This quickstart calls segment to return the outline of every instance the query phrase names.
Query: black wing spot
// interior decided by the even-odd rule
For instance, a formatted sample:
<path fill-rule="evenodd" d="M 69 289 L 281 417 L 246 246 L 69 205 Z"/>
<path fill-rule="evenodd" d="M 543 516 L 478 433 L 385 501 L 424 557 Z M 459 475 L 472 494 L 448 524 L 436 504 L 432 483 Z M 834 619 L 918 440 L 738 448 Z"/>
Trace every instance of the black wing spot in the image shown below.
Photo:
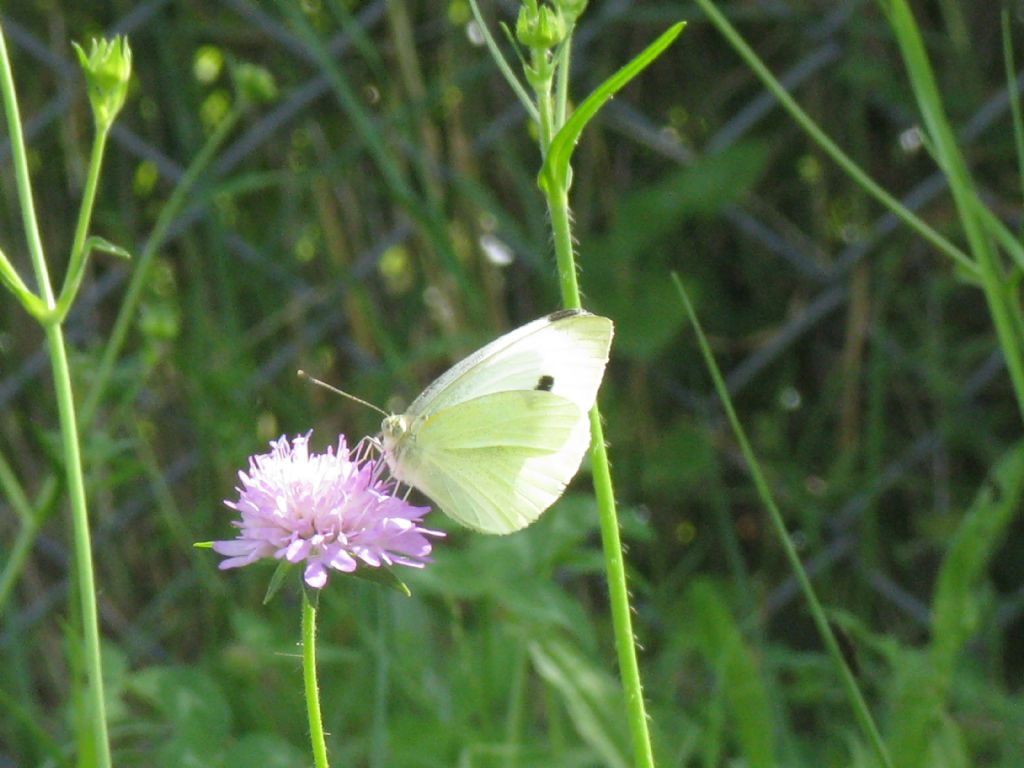
<path fill-rule="evenodd" d="M 552 391 L 554 384 L 554 378 L 549 375 L 542 375 L 538 381 L 535 390 L 548 392 Z"/>
<path fill-rule="evenodd" d="M 547 317 L 548 321 L 555 322 L 571 317 L 583 314 L 585 314 L 583 310 L 577 309 L 562 309 L 551 313 Z"/>

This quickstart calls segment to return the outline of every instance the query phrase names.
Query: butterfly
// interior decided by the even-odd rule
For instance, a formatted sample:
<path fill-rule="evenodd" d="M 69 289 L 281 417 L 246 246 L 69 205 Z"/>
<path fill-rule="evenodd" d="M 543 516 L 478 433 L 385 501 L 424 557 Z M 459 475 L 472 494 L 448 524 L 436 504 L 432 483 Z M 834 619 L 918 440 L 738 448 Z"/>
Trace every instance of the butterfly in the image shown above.
<path fill-rule="evenodd" d="M 579 310 L 562 310 L 533 321 L 496 339 L 450 368 L 423 391 L 403 414 L 392 414 L 383 419 L 379 444 L 393 478 L 420 491 L 448 516 L 471 529 L 490 534 L 507 534 L 528 526 L 556 501 L 577 471 L 590 443 L 589 413 L 606 369 L 614 327 L 610 319 Z"/>

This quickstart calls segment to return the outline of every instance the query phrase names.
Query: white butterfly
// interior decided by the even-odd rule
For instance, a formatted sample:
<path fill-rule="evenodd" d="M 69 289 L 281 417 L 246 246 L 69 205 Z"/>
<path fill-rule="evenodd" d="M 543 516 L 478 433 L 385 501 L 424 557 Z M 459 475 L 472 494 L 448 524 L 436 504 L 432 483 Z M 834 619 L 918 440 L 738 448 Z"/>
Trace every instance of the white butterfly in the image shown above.
<path fill-rule="evenodd" d="M 451 518 L 483 533 L 506 534 L 528 526 L 558 498 L 578 469 L 590 442 L 589 414 L 606 367 L 613 330 L 611 320 L 579 310 L 563 310 L 533 321 L 495 340 L 452 367 L 423 391 L 404 414 L 387 416 L 382 423 L 381 447 L 392 475 L 401 482 L 420 490 Z"/>

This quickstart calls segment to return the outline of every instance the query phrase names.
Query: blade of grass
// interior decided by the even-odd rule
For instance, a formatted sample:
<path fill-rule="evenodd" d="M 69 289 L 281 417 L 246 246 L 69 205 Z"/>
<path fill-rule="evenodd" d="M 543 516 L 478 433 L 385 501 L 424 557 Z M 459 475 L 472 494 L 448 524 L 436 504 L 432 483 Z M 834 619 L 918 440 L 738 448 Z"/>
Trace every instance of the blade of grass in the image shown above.
<path fill-rule="evenodd" d="M 885 0 L 890 26 L 895 34 L 914 93 L 939 164 L 947 178 L 963 229 L 975 262 L 999 342 L 1013 385 L 1022 419 L 1024 419 L 1024 354 L 1011 313 L 1021 313 L 1020 305 L 1007 295 L 1003 270 L 977 211 L 980 202 L 977 191 L 946 115 L 938 86 L 918 27 L 911 10 L 905 0 Z"/>
<path fill-rule="evenodd" d="M 879 763 L 887 768 L 893 767 L 879 730 L 872 716 L 862 693 L 846 661 L 789 534 L 784 521 L 735 411 L 725 383 L 687 293 L 678 274 L 672 273 L 673 278 L 687 314 L 694 328 L 703 358 L 736 439 L 749 470 L 758 494 L 802 591 L 812 618 L 841 681 L 846 695 L 860 727 L 872 746 Z"/>
<path fill-rule="evenodd" d="M 1007 93 L 1011 112 L 1022 197 L 1024 197 L 1024 119 L 1022 115 L 1020 94 L 1016 84 L 1017 80 L 1010 26 L 1009 9 L 1004 7 L 1001 16 L 1002 41 L 1007 87 Z"/>
<path fill-rule="evenodd" d="M 970 257 L 936 231 L 886 191 L 865 172 L 821 130 L 778 81 L 730 23 L 717 9 L 711 0 L 695 0 L 719 31 L 797 123 L 821 148 L 841 168 L 868 193 L 944 254 L 965 270 L 967 275 L 975 278 L 979 277 L 979 270 Z"/>

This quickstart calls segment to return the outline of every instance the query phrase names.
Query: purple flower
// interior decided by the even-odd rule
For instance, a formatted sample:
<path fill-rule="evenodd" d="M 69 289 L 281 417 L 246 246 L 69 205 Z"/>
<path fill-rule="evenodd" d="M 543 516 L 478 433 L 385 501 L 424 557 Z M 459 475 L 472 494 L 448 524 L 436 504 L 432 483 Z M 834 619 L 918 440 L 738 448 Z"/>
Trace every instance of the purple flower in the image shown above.
<path fill-rule="evenodd" d="M 213 542 L 213 550 L 228 557 L 219 564 L 221 569 L 239 567 L 267 557 L 296 563 L 306 561 L 304 579 L 309 586 L 318 589 L 326 585 L 329 568 L 348 573 L 360 566 L 402 565 L 421 568 L 429 559 L 431 543 L 427 536 L 443 534 L 418 525 L 430 508 L 413 506 L 394 494 L 398 484 L 382 478 L 381 462 L 364 458 L 358 449 L 354 458 L 341 435 L 336 451 L 329 447 L 324 454 L 310 454 L 308 443 L 311 432 L 290 441 L 284 436 L 271 443 L 271 452 L 249 458 L 249 473 L 240 472 L 239 500 L 223 502 L 241 514 L 241 520 L 232 522 L 241 531 L 235 540 Z"/>

